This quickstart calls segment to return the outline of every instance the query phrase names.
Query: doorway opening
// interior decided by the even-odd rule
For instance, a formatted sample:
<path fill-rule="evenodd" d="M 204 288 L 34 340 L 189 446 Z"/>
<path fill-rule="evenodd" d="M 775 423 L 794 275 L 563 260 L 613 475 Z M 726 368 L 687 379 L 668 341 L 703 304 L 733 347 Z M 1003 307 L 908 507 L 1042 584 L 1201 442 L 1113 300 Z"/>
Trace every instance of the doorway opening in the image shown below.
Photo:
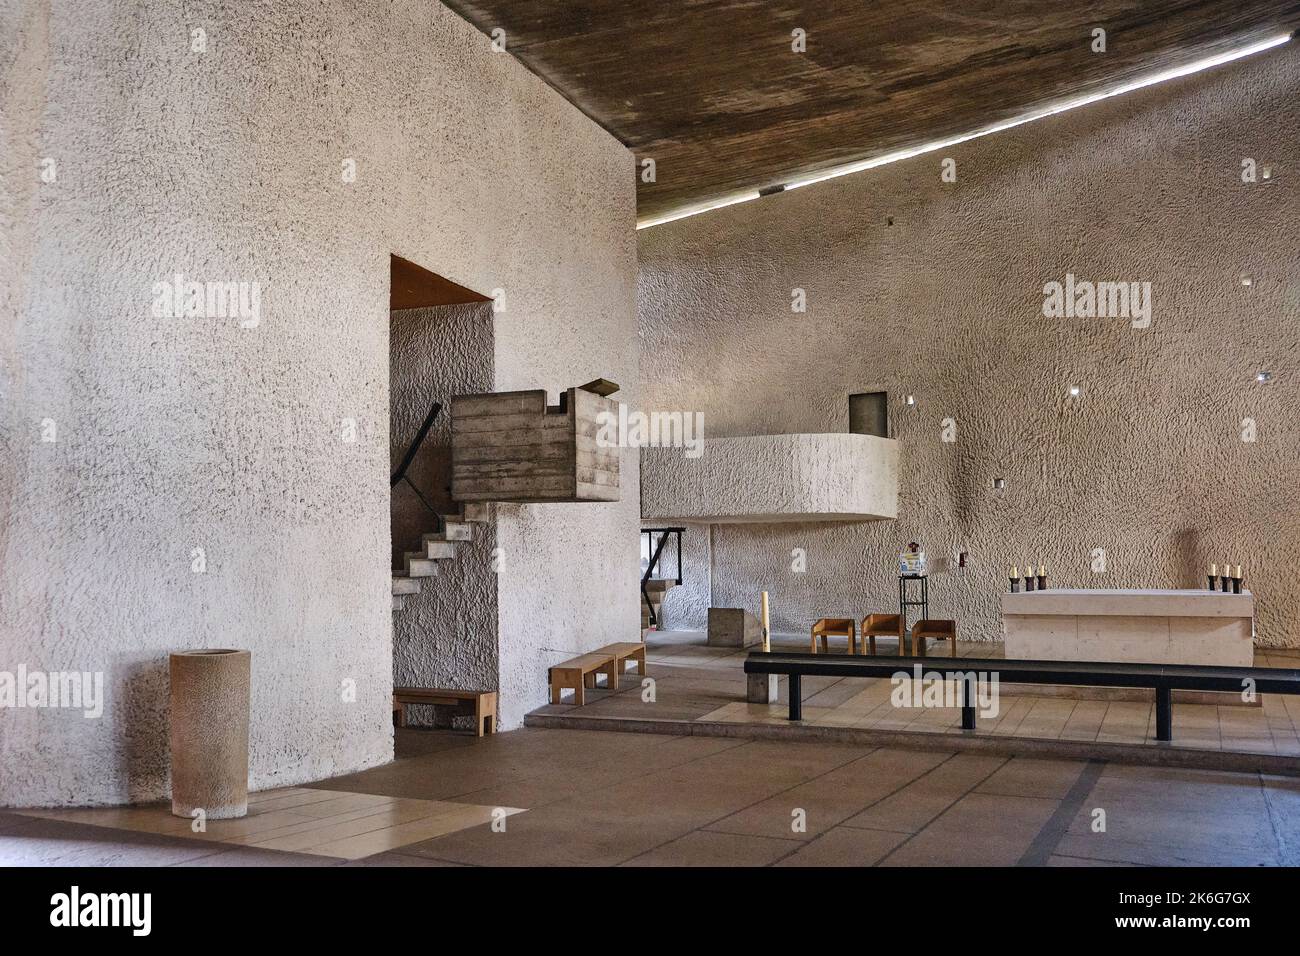
<path fill-rule="evenodd" d="M 453 394 L 493 391 L 494 345 L 492 300 L 399 256 L 392 255 L 390 279 L 390 473 L 396 475 L 404 462 L 403 477 L 391 490 L 392 568 L 403 569 L 405 554 L 419 550 L 423 535 L 438 531 L 438 516 L 454 513 L 455 505 L 451 498 L 451 444 L 450 399 Z M 442 406 L 429 424 L 429 417 L 435 405 Z"/>
<path fill-rule="evenodd" d="M 391 257 L 389 369 L 390 425 L 390 499 L 394 686 L 404 687 L 494 690 L 498 683 L 497 592 L 492 560 L 496 544 L 496 526 L 477 512 L 469 514 L 452 498 L 451 401 L 453 395 L 494 391 L 494 316 L 492 299 L 395 255 Z M 407 709 L 415 725 L 446 718 L 433 707 L 414 705 Z"/>

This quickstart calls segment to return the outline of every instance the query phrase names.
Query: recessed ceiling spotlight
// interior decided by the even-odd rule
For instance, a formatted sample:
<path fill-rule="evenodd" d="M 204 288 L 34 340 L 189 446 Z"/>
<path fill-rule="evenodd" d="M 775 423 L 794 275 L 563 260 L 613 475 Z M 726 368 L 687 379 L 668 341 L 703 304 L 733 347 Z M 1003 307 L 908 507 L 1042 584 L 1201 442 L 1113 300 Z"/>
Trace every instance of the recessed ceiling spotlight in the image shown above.
<path fill-rule="evenodd" d="M 1273 375 L 1271 371 L 1265 370 L 1260 370 L 1256 376 L 1256 381 L 1265 384 L 1270 383 L 1273 379 Z"/>
<path fill-rule="evenodd" d="M 1241 285 L 1244 287 L 1249 287 L 1253 286 L 1253 277 L 1247 274 L 1243 274 L 1240 278 Z"/>
<path fill-rule="evenodd" d="M 1001 491 L 1005 489 L 1005 478 L 994 478 L 992 481 L 992 486 L 994 490 Z"/>
<path fill-rule="evenodd" d="M 1069 393 L 1071 397 L 1078 397 L 1081 392 L 1081 387 L 1077 385 L 1071 385 L 1069 388 Z"/>
<path fill-rule="evenodd" d="M 905 399 L 905 404 L 908 406 L 912 406 L 916 405 L 915 396 L 908 394 Z"/>

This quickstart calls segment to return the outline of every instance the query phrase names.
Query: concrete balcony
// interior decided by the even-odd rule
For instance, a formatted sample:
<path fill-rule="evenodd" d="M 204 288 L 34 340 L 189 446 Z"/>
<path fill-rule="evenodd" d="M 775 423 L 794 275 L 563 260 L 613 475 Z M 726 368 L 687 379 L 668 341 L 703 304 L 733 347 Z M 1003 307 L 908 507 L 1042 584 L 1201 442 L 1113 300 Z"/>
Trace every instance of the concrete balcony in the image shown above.
<path fill-rule="evenodd" d="M 586 386 L 566 390 L 558 406 L 548 408 L 544 389 L 453 396 L 451 401 L 452 463 L 451 497 L 458 502 L 509 502 L 532 503 L 620 500 L 618 447 L 605 447 L 596 442 L 604 415 L 618 418 L 618 403 L 607 396 L 614 384 L 599 380 Z"/>
<path fill-rule="evenodd" d="M 894 440 L 859 434 L 830 433 L 826 434 L 796 434 L 704 439 L 700 455 L 689 459 L 681 448 L 643 448 L 641 452 L 642 518 L 691 523 L 831 521 L 858 521 L 896 518 L 898 494 L 898 446 Z"/>

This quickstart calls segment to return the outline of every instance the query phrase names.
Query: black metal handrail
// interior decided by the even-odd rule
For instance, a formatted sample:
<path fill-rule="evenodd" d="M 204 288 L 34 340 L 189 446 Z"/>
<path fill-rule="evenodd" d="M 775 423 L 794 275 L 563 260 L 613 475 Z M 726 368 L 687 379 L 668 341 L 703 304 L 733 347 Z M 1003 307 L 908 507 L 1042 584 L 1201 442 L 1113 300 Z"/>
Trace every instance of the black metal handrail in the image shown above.
<path fill-rule="evenodd" d="M 418 487 L 409 479 L 407 472 L 427 435 L 443 407 L 440 402 L 434 402 L 418 432 L 405 453 L 397 469 L 390 478 L 390 490 L 403 480 L 414 491 L 421 502 L 438 520 L 439 530 L 442 530 L 442 517 L 428 501 Z"/>
<path fill-rule="evenodd" d="M 683 583 L 681 561 L 681 535 L 685 531 L 685 527 L 667 527 L 663 528 L 641 528 L 640 533 L 647 536 L 651 549 L 651 555 L 645 571 L 642 577 L 640 586 L 642 598 L 648 610 L 649 623 L 653 628 L 658 626 L 658 617 L 648 593 L 647 583 L 652 577 L 657 567 L 665 545 L 670 535 L 676 535 L 676 573 L 675 582 L 678 586 Z M 654 539 L 655 534 L 661 535 L 656 546 Z"/>

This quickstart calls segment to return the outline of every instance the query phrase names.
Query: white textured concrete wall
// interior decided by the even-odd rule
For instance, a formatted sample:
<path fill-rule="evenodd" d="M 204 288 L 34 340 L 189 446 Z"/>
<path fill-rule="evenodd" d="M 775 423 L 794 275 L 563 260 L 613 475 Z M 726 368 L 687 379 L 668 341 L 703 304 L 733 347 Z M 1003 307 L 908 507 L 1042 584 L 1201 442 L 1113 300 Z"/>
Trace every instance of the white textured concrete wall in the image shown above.
<path fill-rule="evenodd" d="M 639 239 L 643 390 L 647 407 L 703 411 L 711 436 L 847 430 L 849 393 L 887 389 L 900 456 L 900 512 L 896 521 L 849 525 L 717 525 L 713 532 L 713 603 L 755 609 L 759 589 L 772 591 L 773 628 L 798 632 L 821 615 L 857 615 L 897 608 L 896 554 L 911 538 L 933 555 L 969 551 L 970 568 L 934 578 L 931 614 L 959 619 L 963 637 L 996 639 L 1007 565 L 1047 562 L 1054 585 L 1089 587 L 1196 587 L 1211 561 L 1241 563 L 1258 601 L 1258 641 L 1268 645 L 1300 645 L 1300 514 L 1295 507 L 1300 441 L 1300 168 L 1300 44 L 911 160 L 641 231 Z M 1151 281 L 1154 306 L 1150 328 L 1134 329 L 1128 320 L 1044 318 L 1043 286 L 1070 273 L 1089 280 Z M 677 607 L 696 618 L 701 601 L 676 588 L 665 603 L 670 625 Z M 1242 184 L 1242 159 L 1273 168 L 1269 183 Z M 957 160 L 957 182 L 940 181 L 942 158 Z M 807 550 L 807 572 L 791 572 L 793 548 Z M 791 313 L 794 288 L 806 290 L 807 313 Z M 1106 573 L 1093 573 L 1093 549 L 1105 549 Z M 1257 441 L 1241 441 L 1246 418 L 1257 423 Z M 945 418 L 954 422 L 956 442 L 943 442 Z M 1261 368 L 1275 372 L 1272 385 L 1254 381 Z"/>
<path fill-rule="evenodd" d="M 642 521 L 707 523 L 883 519 L 897 517 L 898 453 L 896 441 L 869 435 L 824 433 L 702 439 L 695 456 L 673 447 L 642 448 Z"/>
<path fill-rule="evenodd" d="M 0 536 L 0 666 L 104 671 L 108 709 L 98 722 L 64 710 L 0 713 L 0 804 L 56 804 L 158 798 L 167 791 L 165 652 L 173 648 L 229 645 L 253 650 L 252 786 L 297 783 L 382 762 L 391 757 L 388 441 L 388 270 L 392 252 L 486 294 L 500 287 L 508 296 L 496 338 L 496 386 L 564 388 L 602 374 L 636 387 L 633 157 L 477 31 L 437 4 L 410 0 L 378 5 L 257 0 L 209 5 L 0 2 L 0 142 L 0 458 L 4 477 Z M 625 502 L 608 506 L 559 506 L 503 517 L 499 529 L 512 577 L 501 577 L 503 727 L 544 699 L 544 660 L 558 647 L 593 644 L 635 626 L 636 461 L 624 467 Z M 151 315 L 153 284 L 180 272 L 190 279 L 260 283 L 260 323 L 253 329 L 222 318 L 161 319 Z M 358 441 L 343 442 L 343 419 L 356 420 Z M 205 552 L 206 574 L 190 570 L 194 548 Z M 41 182 L 44 158 L 55 162 L 57 181 Z M 57 442 L 40 441 L 46 419 L 57 425 Z M 343 700 L 343 681 L 356 681 L 357 702 Z M 356 182 L 342 181 L 346 160 L 355 160 Z"/>

